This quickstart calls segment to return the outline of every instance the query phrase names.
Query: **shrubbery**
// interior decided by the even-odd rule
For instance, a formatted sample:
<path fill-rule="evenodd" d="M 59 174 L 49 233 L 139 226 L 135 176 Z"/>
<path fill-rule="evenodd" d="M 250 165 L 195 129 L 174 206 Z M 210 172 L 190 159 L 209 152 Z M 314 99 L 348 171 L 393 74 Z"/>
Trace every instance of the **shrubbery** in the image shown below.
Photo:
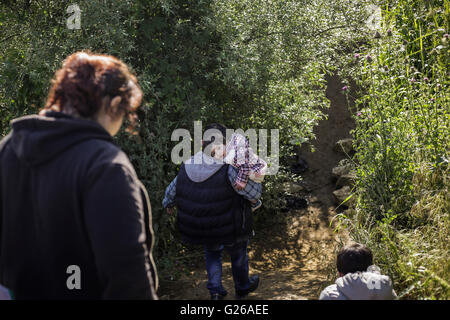
<path fill-rule="evenodd" d="M 157 236 L 156 257 L 163 277 L 173 276 L 177 260 L 190 258 L 182 255 L 184 248 L 176 237 L 172 218 L 162 212 L 161 203 L 165 187 L 177 173 L 177 166 L 170 161 L 172 131 L 177 128 L 193 129 L 193 120 L 223 123 L 231 128 L 280 129 L 280 159 L 290 158 L 294 147 L 314 139 L 313 128 L 323 116 L 321 108 L 328 106 L 324 88 L 326 72 L 339 72 L 348 82 L 347 92 L 357 102 L 353 110 L 357 125 L 355 132 L 357 181 L 354 197 L 358 199 L 356 208 L 339 217 L 347 224 L 352 239 L 367 244 L 374 252 L 377 264 L 393 278 L 397 290 L 403 298 L 449 298 L 449 165 L 449 60 L 448 41 L 450 6 L 448 1 L 385 0 L 378 3 L 383 17 L 371 36 L 367 30 L 367 6 L 371 1 L 347 0 L 331 1 L 321 0 L 313 1 L 189 0 L 121 1 L 77 0 L 82 12 L 81 30 L 66 29 L 67 4 L 62 1 L 19 1 L 2 1 L 0 9 L 0 136 L 10 131 L 9 121 L 21 115 L 36 113 L 43 106 L 51 78 L 65 57 L 76 51 L 85 49 L 114 55 L 126 62 L 135 71 L 144 92 L 144 102 L 139 111 L 139 135 L 131 138 L 122 131 L 116 140 L 128 154 L 151 197 L 154 226 Z M 264 195 L 265 211 L 258 215 L 259 223 L 263 223 L 267 216 L 280 209 L 280 186 L 290 175 L 283 173 L 266 178 Z"/>
<path fill-rule="evenodd" d="M 177 128 L 192 129 L 194 120 L 202 120 L 205 125 L 209 122 L 221 122 L 229 127 L 280 129 L 280 158 L 289 157 L 293 147 L 313 138 L 312 128 L 323 116 L 320 109 L 327 106 L 324 90 L 324 74 L 340 57 L 341 44 L 349 42 L 363 34 L 365 15 L 361 1 L 352 0 L 299 2 L 281 0 L 266 2 L 227 0 L 190 1 L 186 0 L 122 1 L 76 0 L 81 10 L 81 30 L 69 30 L 66 26 L 68 4 L 62 1 L 19 1 L 2 1 L 0 9 L 1 46 L 0 55 L 0 136 L 9 132 L 9 121 L 18 116 L 35 113 L 43 106 L 52 75 L 60 66 L 63 59 L 75 51 L 88 49 L 95 52 L 114 55 L 126 62 L 136 73 L 144 93 L 144 102 L 139 112 L 140 124 L 138 137 L 130 138 L 123 131 L 116 140 L 128 154 L 140 178 L 148 189 L 152 205 L 154 226 L 157 236 L 156 255 L 163 277 L 172 272 L 172 266 L 183 248 L 174 236 L 173 220 L 162 211 L 161 204 L 165 187 L 177 173 L 177 166 L 170 162 L 170 150 L 177 143 L 170 140 L 172 131 Z M 265 207 L 267 212 L 280 209 L 279 182 L 288 177 L 279 175 L 267 179 L 265 186 Z M 264 213 L 258 218 L 264 221 Z"/>
<path fill-rule="evenodd" d="M 450 7 L 449 1 L 381 1 L 383 20 L 372 41 L 349 58 L 351 67 L 346 72 L 357 81 L 359 88 L 351 93 L 358 97 L 354 111 L 357 127 L 354 133 L 357 149 L 355 160 L 358 179 L 354 197 L 358 198 L 356 209 L 341 217 L 349 224 L 351 237 L 371 247 L 378 263 L 393 279 L 401 298 L 419 298 L 444 299 L 449 297 L 450 266 L 449 261 L 449 216 L 450 210 L 449 191 L 450 101 L 448 93 L 449 87 L 449 61 L 448 38 Z"/>

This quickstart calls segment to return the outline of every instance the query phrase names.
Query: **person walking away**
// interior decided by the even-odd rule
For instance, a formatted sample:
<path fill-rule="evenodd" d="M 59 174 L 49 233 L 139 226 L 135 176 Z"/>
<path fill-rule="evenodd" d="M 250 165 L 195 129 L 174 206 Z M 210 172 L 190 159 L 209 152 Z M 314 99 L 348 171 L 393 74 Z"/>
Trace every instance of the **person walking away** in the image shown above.
<path fill-rule="evenodd" d="M 206 266 L 208 277 L 207 287 L 213 300 L 222 300 L 228 293 L 222 285 L 222 255 L 224 249 L 230 254 L 236 297 L 241 299 L 257 289 L 259 282 L 259 275 L 249 276 L 248 248 L 248 242 L 253 233 L 253 218 L 249 199 L 258 199 L 261 195 L 261 184 L 249 179 L 243 190 L 236 187 L 238 169 L 214 158 L 216 150 L 224 150 L 225 145 L 226 129 L 222 124 L 210 124 L 204 130 L 217 130 L 217 136 L 203 142 L 203 151 L 210 149 L 209 154 L 201 151 L 183 163 L 177 176 L 169 185 L 166 190 L 163 205 L 169 213 L 173 213 L 173 207 L 177 206 L 177 224 L 183 241 L 190 244 L 204 245 Z"/>

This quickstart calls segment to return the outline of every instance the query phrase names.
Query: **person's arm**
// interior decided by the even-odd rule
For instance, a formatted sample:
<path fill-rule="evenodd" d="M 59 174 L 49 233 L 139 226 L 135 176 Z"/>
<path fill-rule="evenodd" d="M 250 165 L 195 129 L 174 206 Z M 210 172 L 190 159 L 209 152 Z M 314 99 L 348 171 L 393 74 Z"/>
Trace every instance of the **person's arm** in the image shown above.
<path fill-rule="evenodd" d="M 103 290 L 102 299 L 157 299 L 153 282 L 151 266 L 148 260 L 150 254 L 147 242 L 144 210 L 144 205 L 140 188 L 135 175 L 129 168 L 121 164 L 105 164 L 96 168 L 89 174 L 87 184 L 84 190 L 83 202 L 85 223 Z"/>
<path fill-rule="evenodd" d="M 238 175 L 238 169 L 230 165 L 229 164 L 228 173 L 228 177 L 231 184 L 236 192 L 244 197 L 249 200 L 257 200 L 261 197 L 262 193 L 262 187 L 261 183 L 254 182 L 253 180 L 249 179 L 248 179 L 247 183 L 244 188 L 245 189 L 238 189 L 235 185 L 236 179 Z"/>
<path fill-rule="evenodd" d="M 163 201 L 163 208 L 165 208 L 165 209 L 174 207 L 176 204 L 175 200 L 176 196 L 176 189 L 177 177 L 174 178 L 174 179 L 165 190 L 165 195 Z"/>

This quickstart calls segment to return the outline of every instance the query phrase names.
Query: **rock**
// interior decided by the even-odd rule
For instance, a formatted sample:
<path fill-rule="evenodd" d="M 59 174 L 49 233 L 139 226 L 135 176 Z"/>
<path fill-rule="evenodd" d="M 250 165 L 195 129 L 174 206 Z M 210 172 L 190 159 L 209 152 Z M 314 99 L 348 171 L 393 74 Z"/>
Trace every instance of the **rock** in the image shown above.
<path fill-rule="evenodd" d="M 348 186 L 353 187 L 355 183 L 356 178 L 355 174 L 350 173 L 348 174 L 344 174 L 339 177 L 336 183 L 336 187 L 339 188 L 346 186 Z"/>
<path fill-rule="evenodd" d="M 352 165 L 350 164 L 345 164 L 347 165 L 342 165 L 334 167 L 332 170 L 332 174 L 333 178 L 337 179 L 342 176 L 348 174 L 349 174 L 352 169 Z"/>
<path fill-rule="evenodd" d="M 332 169 L 332 181 L 337 181 L 336 183 L 336 187 L 339 188 L 343 187 L 343 186 L 347 185 L 352 187 L 354 184 L 356 180 L 356 173 L 354 169 L 354 165 L 347 159 L 342 159 L 337 166 Z"/>
<path fill-rule="evenodd" d="M 309 203 L 308 204 L 308 200 L 303 198 L 294 196 L 288 196 L 290 195 L 286 196 L 286 207 L 289 209 L 301 209 L 307 207 Z"/>
<path fill-rule="evenodd" d="M 292 182 L 285 182 L 283 185 L 283 190 L 287 193 L 294 194 L 305 190 L 306 189 L 302 186 Z"/>
<path fill-rule="evenodd" d="M 349 139 L 344 139 L 337 141 L 334 147 L 334 151 L 339 152 L 346 154 L 348 154 L 354 150 L 353 147 L 353 139 Z"/>
<path fill-rule="evenodd" d="M 351 189 L 349 186 L 346 186 L 334 191 L 333 194 L 334 197 L 338 205 L 339 205 L 348 198 L 351 194 Z M 344 206 L 351 207 L 354 202 L 354 198 L 352 197 L 343 204 Z"/>

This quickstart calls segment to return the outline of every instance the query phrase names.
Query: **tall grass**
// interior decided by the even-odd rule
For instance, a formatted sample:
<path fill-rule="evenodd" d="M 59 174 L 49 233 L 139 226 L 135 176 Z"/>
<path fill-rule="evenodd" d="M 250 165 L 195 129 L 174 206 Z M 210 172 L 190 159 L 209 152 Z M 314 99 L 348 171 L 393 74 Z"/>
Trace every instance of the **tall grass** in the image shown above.
<path fill-rule="evenodd" d="M 421 1 L 400 0 L 396 1 L 384 1 L 380 4 L 383 15 L 382 24 L 378 33 L 365 48 L 353 55 L 353 75 L 361 89 L 357 94 L 355 117 L 358 126 L 353 133 L 356 140 L 357 183 L 355 196 L 358 200 L 355 208 L 345 215 L 339 216 L 348 226 L 352 240 L 367 244 L 373 251 L 377 264 L 393 278 L 395 287 L 401 298 L 416 299 L 449 299 L 450 264 L 449 259 L 449 215 L 450 211 L 449 190 L 450 115 L 449 110 L 449 64 L 448 37 L 450 10 L 450 1 Z"/>

